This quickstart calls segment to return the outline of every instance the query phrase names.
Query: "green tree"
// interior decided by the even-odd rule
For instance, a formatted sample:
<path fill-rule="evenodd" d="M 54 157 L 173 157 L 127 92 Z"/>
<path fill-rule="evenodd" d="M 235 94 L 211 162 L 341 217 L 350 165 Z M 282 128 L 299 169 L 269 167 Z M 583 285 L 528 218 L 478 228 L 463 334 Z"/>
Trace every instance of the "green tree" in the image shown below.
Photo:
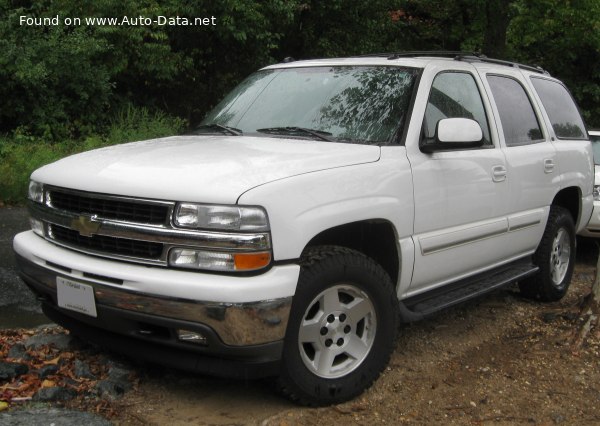
<path fill-rule="evenodd" d="M 572 91 L 582 110 L 589 126 L 600 127 L 600 3 L 596 0 L 542 0 L 534 2 L 520 0 L 515 3 L 515 14 L 509 26 L 507 39 L 512 56 L 520 61 L 538 64 L 565 82 Z"/>
<path fill-rule="evenodd" d="M 210 15 L 215 17 L 217 25 L 208 27 L 170 27 L 169 33 L 172 49 L 176 52 L 184 54 L 194 65 L 182 71 L 177 87 L 172 91 L 164 94 L 169 110 L 187 118 L 191 123 L 199 122 L 208 109 L 216 104 L 225 93 L 256 69 L 283 59 L 283 54 L 278 50 L 282 40 L 292 24 L 297 5 L 297 0 L 225 0 L 217 2 L 206 0 L 192 0 L 184 4 L 174 1 L 170 7 L 171 16 L 176 15 L 193 17 Z"/>

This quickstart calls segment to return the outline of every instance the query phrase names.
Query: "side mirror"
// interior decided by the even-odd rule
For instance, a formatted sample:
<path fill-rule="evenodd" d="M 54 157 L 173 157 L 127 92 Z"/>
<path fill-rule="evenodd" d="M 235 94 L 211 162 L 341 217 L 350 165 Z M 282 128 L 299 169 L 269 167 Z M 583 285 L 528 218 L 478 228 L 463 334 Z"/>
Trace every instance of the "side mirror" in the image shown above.
<path fill-rule="evenodd" d="M 466 149 L 479 147 L 483 145 L 483 133 L 479 123 L 474 120 L 465 118 L 449 118 L 440 120 L 437 124 L 433 143 L 425 143 L 421 145 L 421 151 L 428 153 L 441 150 Z"/>

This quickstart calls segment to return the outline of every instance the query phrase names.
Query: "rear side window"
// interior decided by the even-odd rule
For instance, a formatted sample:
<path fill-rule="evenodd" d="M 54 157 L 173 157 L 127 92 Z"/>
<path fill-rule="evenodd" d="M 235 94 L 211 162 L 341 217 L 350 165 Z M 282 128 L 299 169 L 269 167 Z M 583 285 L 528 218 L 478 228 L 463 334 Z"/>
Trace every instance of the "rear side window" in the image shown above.
<path fill-rule="evenodd" d="M 555 133 L 558 138 L 571 139 L 587 139 L 584 123 L 574 102 L 570 94 L 562 84 L 551 80 L 533 77 L 531 80 L 539 97 L 547 112 Z"/>
<path fill-rule="evenodd" d="M 529 97 L 520 83 L 512 78 L 492 75 L 487 77 L 491 90 L 498 109 L 507 147 L 527 144 L 543 140 L 543 135 L 536 115 L 530 101 Z"/>

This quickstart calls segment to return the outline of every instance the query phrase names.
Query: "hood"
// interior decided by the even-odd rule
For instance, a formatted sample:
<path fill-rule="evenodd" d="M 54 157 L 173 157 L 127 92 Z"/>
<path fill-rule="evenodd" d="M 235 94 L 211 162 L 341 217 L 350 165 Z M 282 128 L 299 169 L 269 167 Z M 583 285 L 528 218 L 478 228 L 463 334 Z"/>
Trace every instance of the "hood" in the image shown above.
<path fill-rule="evenodd" d="M 218 203 L 235 203 L 241 194 L 252 188 L 273 181 L 297 175 L 333 168 L 378 161 L 381 148 L 374 146 L 323 142 L 299 139 L 286 139 L 266 137 L 226 136 L 177 136 L 109 147 L 74 155 L 38 169 L 32 175 L 32 179 L 46 184 L 87 191 L 163 200 Z"/>

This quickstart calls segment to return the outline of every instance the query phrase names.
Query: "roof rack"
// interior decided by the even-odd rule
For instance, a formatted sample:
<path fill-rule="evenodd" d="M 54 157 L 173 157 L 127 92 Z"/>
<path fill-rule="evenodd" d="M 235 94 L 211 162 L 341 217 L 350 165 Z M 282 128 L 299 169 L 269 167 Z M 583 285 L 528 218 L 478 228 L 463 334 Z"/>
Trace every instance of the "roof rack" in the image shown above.
<path fill-rule="evenodd" d="M 456 60 L 468 62 L 483 62 L 508 66 L 530 71 L 548 75 L 549 73 L 541 67 L 522 64 L 520 63 L 490 58 L 485 55 L 478 52 L 452 51 L 405 51 L 407 52 L 385 53 L 379 53 L 363 55 L 359 57 L 387 57 L 388 60 L 392 60 L 401 58 L 418 57 L 439 57 L 452 58 Z"/>
<path fill-rule="evenodd" d="M 467 62 L 474 61 L 483 62 L 501 65 L 508 66 L 525 70 L 539 73 L 549 75 L 549 73 L 541 67 L 533 65 L 528 65 L 510 61 L 489 58 L 484 55 L 477 56 L 469 55 L 464 56 L 458 56 L 454 59 Z"/>

